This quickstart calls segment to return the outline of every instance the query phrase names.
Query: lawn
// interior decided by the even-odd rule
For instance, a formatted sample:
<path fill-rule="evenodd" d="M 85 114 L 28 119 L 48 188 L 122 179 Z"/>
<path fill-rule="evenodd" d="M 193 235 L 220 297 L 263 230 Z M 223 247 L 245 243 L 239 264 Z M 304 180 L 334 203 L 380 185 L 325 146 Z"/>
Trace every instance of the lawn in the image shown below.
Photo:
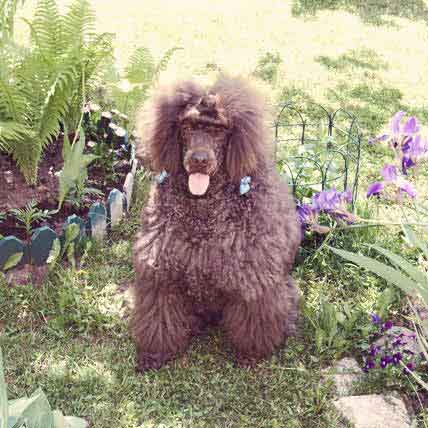
<path fill-rule="evenodd" d="M 402 316 L 403 307 L 399 291 L 390 292 L 385 281 L 351 264 L 344 263 L 323 247 L 304 260 L 300 259 L 293 275 L 304 296 L 303 314 L 298 335 L 272 358 L 252 369 L 236 368 L 219 331 L 196 340 L 186 354 L 159 371 L 140 375 L 135 372 L 135 349 L 128 330 L 128 286 L 134 276 L 131 259 L 132 245 L 149 184 L 140 173 L 133 207 L 129 218 L 114 230 L 108 241 L 91 249 L 79 270 L 64 267 L 41 286 L 6 287 L 0 282 L 0 341 L 4 354 L 9 395 L 13 398 L 30 393 L 39 386 L 46 392 L 52 406 L 70 414 L 86 417 L 94 428 L 158 428 L 273 428 L 277 427 L 332 428 L 341 426 L 332 405 L 333 391 L 331 383 L 321 379 L 321 371 L 342 356 L 352 355 L 367 342 L 369 314 L 381 307 L 395 320 Z M 428 2 L 424 0 L 395 1 L 371 0 L 363 8 L 360 2 L 351 0 L 227 1 L 206 2 L 193 0 L 173 1 L 93 0 L 98 31 L 115 32 L 115 52 L 119 68 L 123 69 L 135 48 L 145 46 L 158 58 L 170 47 L 181 46 L 159 79 L 163 82 L 190 77 L 205 82 L 213 81 L 219 70 L 248 76 L 264 92 L 273 108 L 289 98 L 297 100 L 313 99 L 331 108 L 345 107 L 358 116 L 364 136 L 363 191 L 356 211 L 363 217 L 394 218 L 389 209 L 383 211 L 364 197 L 366 184 L 376 177 L 384 159 L 383 150 L 367 149 L 367 139 L 381 131 L 393 113 L 401 109 L 418 116 L 424 126 L 427 122 L 428 58 L 426 54 L 428 31 Z M 383 246 L 415 260 L 418 255 L 399 238 L 399 228 L 377 228 L 337 232 L 328 243 L 355 252 L 368 243 Z M 341 339 L 329 342 L 322 335 L 320 300 L 327 299 L 341 310 L 347 305 L 356 316 L 352 329 L 343 329 Z M 367 390 L 381 392 L 387 389 L 410 391 L 407 378 L 374 377 L 369 382 Z M 35 1 L 28 1 L 21 15 L 30 18 Z M 26 27 L 22 22 L 17 25 L 19 38 L 26 40 Z"/>

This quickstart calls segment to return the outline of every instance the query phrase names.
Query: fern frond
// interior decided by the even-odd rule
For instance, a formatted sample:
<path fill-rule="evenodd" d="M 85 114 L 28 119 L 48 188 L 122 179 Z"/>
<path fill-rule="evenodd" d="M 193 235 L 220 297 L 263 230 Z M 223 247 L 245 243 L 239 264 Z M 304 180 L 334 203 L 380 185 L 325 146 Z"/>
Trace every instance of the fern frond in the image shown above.
<path fill-rule="evenodd" d="M 25 140 L 30 138 L 32 134 L 29 128 L 24 125 L 23 124 L 11 121 L 0 121 L 0 150 L 10 152 L 14 146 L 16 142 Z"/>
<path fill-rule="evenodd" d="M 166 70 L 167 67 L 172 57 L 176 51 L 184 49 L 181 47 L 173 47 L 165 52 L 158 64 L 155 71 L 155 78 L 157 79 L 161 72 Z"/>
<path fill-rule="evenodd" d="M 32 36 L 37 49 L 39 49 L 45 58 L 50 62 L 56 60 L 57 55 L 61 54 L 61 50 L 62 36 L 60 16 L 58 10 L 57 5 L 55 0 L 39 0 L 37 4 L 34 18 L 31 24 Z"/>
<path fill-rule="evenodd" d="M 38 165 L 42 152 L 42 145 L 40 141 L 37 141 L 37 136 L 32 132 L 27 137 L 20 140 L 13 141 L 11 145 L 11 154 L 26 181 L 31 184 L 36 184 Z"/>
<path fill-rule="evenodd" d="M 13 80 L 6 81 L 5 77 L 0 76 L 0 113 L 1 117 L 18 122 L 21 122 L 24 112 L 26 108 L 26 100 L 20 92 L 18 88 L 13 84 Z"/>
<path fill-rule="evenodd" d="M 76 86 L 76 82 L 77 72 L 74 60 L 69 63 L 64 65 L 63 69 L 57 73 L 57 75 L 48 90 L 41 112 L 39 122 L 38 136 L 44 146 L 59 134 L 60 127 L 60 121 L 66 116 L 69 106 L 69 100 Z"/>
<path fill-rule="evenodd" d="M 19 6 L 24 4 L 25 0 L 0 0 L 0 39 L 7 40 L 12 39 L 14 31 L 14 27 L 15 15 L 17 10 Z"/>
<path fill-rule="evenodd" d="M 134 84 L 146 83 L 152 80 L 156 70 L 155 62 L 153 57 L 151 53 L 148 49 L 144 47 L 140 47 L 134 52 L 129 61 L 129 63 L 125 70 L 125 76 L 129 81 Z"/>
<path fill-rule="evenodd" d="M 95 13 L 91 6 L 90 2 L 87 0 L 74 0 L 69 9 L 68 13 L 61 19 L 63 31 L 63 46 L 80 46 L 91 38 L 95 32 L 95 19 L 96 21 Z"/>

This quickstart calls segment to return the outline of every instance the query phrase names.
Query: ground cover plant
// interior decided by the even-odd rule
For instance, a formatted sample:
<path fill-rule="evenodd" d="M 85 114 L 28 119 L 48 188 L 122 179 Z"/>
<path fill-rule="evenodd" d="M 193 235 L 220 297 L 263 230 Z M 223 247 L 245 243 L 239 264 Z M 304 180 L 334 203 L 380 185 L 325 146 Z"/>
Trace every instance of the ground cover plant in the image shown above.
<path fill-rule="evenodd" d="M 428 87 L 426 50 L 421 35 L 427 35 L 424 2 L 387 2 L 372 2 L 366 7 L 360 2 L 278 2 L 271 0 L 258 4 L 220 1 L 210 5 L 210 13 L 198 2 L 148 2 L 136 8 L 132 0 L 124 0 L 114 11 L 99 0 L 91 2 L 97 13 L 96 28 L 98 32 L 115 32 L 116 65 L 106 58 L 104 76 L 111 75 L 104 88 L 86 88 L 90 123 L 83 118 L 87 150 L 98 157 L 90 164 L 98 184 L 117 173 L 105 139 L 118 137 L 110 127 L 105 134 L 96 132 L 103 111 L 110 111 L 114 122 L 131 133 L 135 106 L 145 98 L 154 80 L 169 81 L 191 75 L 210 81 L 222 70 L 248 75 L 269 98 L 274 115 L 288 100 L 309 109 L 312 100 L 334 111 L 342 107 L 357 117 L 363 143 L 358 195 L 350 194 L 341 182 L 310 188 L 310 178 L 319 183 L 319 174 L 311 169 L 298 191 L 304 239 L 293 275 L 303 295 L 300 333 L 269 360 L 252 369 L 235 368 L 217 330 L 198 340 L 190 351 L 160 371 L 135 374 L 135 349 L 128 330 L 129 283 L 134 277 L 131 261 L 132 245 L 149 184 L 147 172 L 139 171 L 135 204 L 127 221 L 114 229 L 108 241 L 86 249 L 83 259 L 65 265 L 56 263 L 53 253 L 50 276 L 43 285 L 0 286 L 0 345 L 3 349 L 8 398 L 28 396 L 40 386 L 53 408 L 87 419 L 93 427 L 144 427 L 337 427 L 341 425 L 332 405 L 334 390 L 321 372 L 343 356 L 354 356 L 367 373 L 358 389 L 360 393 L 399 391 L 416 411 L 418 426 L 426 426 L 426 367 L 424 318 L 414 313 L 420 300 L 401 287 L 395 272 L 391 278 L 360 266 L 357 259 L 348 262 L 330 249 L 369 258 L 406 276 L 406 281 L 426 278 L 426 253 L 411 240 L 411 230 L 424 244 L 426 228 L 426 169 L 423 158 L 427 115 L 424 96 Z M 29 35 L 26 23 L 17 18 L 8 30 L 21 43 Z M 410 355 L 396 349 L 399 340 L 422 344 L 422 355 Z M 133 46 L 150 47 L 150 64 L 138 75 L 126 75 L 148 52 Z M 288 146 L 278 153 L 278 169 L 286 175 L 281 162 L 296 154 L 299 145 Z M 401 110 L 399 146 L 387 146 L 396 136 L 390 120 Z M 77 129 L 83 105 L 76 104 L 75 112 L 65 124 L 68 131 Z M 31 22 L 35 9 L 32 0 L 16 11 Z M 43 161 L 59 153 L 45 145 L 37 177 L 43 177 Z M 95 185 L 89 182 L 70 195 L 68 205 L 76 207 L 76 195 Z M 421 132 L 413 132 L 406 143 L 402 130 L 414 130 L 412 116 L 418 120 Z M 159 65 L 174 46 L 178 45 L 167 68 Z M 411 336 L 396 337 L 395 330 L 407 326 Z M 391 340 L 382 346 L 374 343 L 387 333 Z M 56 209 L 59 201 L 55 197 L 53 206 L 37 206 L 42 210 Z M 17 222 L 7 212 L 4 221 Z M 63 2 L 58 2 L 58 13 L 63 14 Z M 324 141 L 325 129 L 317 135 Z M 76 89 L 76 100 L 84 91 Z M 82 73 L 76 81 L 82 87 Z M 114 112 L 115 107 L 129 119 Z M 319 153 L 312 146 L 311 155 Z"/>

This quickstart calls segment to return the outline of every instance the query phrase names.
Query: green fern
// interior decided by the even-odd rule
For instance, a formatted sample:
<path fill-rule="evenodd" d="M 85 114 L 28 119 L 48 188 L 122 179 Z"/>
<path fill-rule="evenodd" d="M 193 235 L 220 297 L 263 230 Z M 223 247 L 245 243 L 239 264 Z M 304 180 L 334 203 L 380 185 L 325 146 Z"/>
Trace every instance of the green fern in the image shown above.
<path fill-rule="evenodd" d="M 112 57 L 112 35 L 106 33 L 99 35 L 95 34 L 95 16 L 88 0 L 74 0 L 65 16 L 60 16 L 56 0 L 39 0 L 37 4 L 34 19 L 28 23 L 31 31 L 31 47 L 27 49 L 17 48 L 13 41 L 0 39 L 0 149 L 11 154 L 28 182 L 35 183 L 37 178 L 37 167 L 44 148 L 57 137 L 60 130 L 60 123 L 66 123 L 71 128 L 76 128 L 83 101 L 83 92 L 87 93 L 97 79 L 104 65 L 103 58 Z M 0 0 L 0 11 L 4 5 L 18 0 Z"/>
<path fill-rule="evenodd" d="M 14 29 L 15 15 L 17 10 L 19 6 L 24 4 L 25 0 L 0 0 L 0 38 L 5 40 L 13 38 Z"/>

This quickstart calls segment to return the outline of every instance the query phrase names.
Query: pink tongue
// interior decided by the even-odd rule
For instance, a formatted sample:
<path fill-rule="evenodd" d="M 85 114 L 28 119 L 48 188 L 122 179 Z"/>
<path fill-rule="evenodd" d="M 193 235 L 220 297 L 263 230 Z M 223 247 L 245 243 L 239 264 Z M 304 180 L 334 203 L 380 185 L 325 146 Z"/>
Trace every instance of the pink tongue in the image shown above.
<path fill-rule="evenodd" d="M 209 175 L 205 174 L 198 173 L 194 173 L 189 175 L 188 183 L 190 192 L 194 195 L 201 195 L 205 194 L 208 188 L 210 179 Z"/>

